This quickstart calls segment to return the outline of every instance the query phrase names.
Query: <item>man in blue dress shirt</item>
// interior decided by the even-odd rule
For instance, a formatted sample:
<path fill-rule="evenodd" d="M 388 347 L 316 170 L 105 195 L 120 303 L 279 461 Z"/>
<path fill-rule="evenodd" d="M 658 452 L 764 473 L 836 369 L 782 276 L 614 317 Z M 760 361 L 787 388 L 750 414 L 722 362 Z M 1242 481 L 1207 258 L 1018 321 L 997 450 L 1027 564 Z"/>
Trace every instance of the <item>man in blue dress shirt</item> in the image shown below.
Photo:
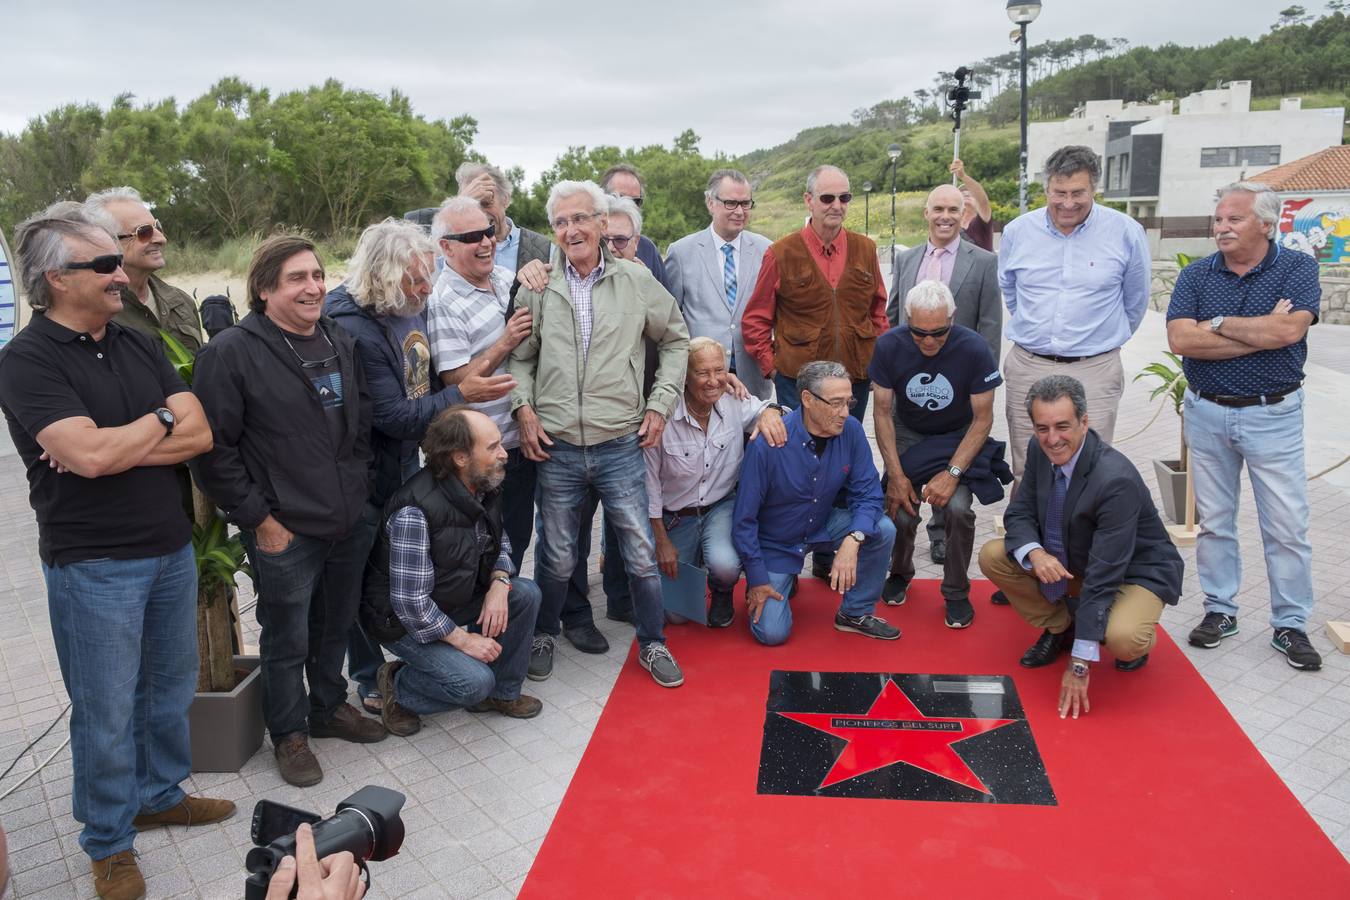
<path fill-rule="evenodd" d="M 899 639 L 901 631 L 871 613 L 880 596 L 896 534 L 895 526 L 884 513 L 884 497 L 863 426 L 848 413 L 855 402 L 849 374 L 841 363 L 817 360 L 801 367 L 796 380 L 801 406 L 785 416 L 786 445 L 773 449 L 761 435 L 747 447 L 734 511 L 733 540 L 746 574 L 746 598 L 752 633 L 759 642 L 772 646 L 786 642 L 792 627 L 791 599 L 806 551 L 835 551 L 829 580 L 831 589 L 842 593 L 842 603 L 834 619 L 834 628 L 885 640 Z M 845 509 L 832 506 L 842 489 L 848 498 Z"/>
<path fill-rule="evenodd" d="M 1023 407 L 1031 384 L 1048 375 L 1071 375 L 1085 386 L 1090 421 L 1104 442 L 1111 443 L 1124 377 L 1118 350 L 1139 327 L 1149 302 L 1150 254 L 1143 228 L 1129 216 L 1093 202 L 1101 169 L 1094 151 L 1084 146 L 1066 146 L 1052 153 L 1045 163 L 1047 207 L 1023 214 L 1005 227 L 999 251 L 999 282 L 1009 314 L 1004 333 L 1013 344 L 1004 362 L 1006 416 L 1009 426 L 1014 473 L 1020 482 L 1032 431 Z"/>

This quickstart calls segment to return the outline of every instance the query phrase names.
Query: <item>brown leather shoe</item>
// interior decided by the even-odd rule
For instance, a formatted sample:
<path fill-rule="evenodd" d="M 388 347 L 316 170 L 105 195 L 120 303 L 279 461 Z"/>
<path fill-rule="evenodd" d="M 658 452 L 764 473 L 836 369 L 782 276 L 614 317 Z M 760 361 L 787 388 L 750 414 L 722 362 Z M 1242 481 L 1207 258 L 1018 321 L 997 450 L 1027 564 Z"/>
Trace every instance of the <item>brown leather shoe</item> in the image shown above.
<path fill-rule="evenodd" d="M 235 804 L 229 800 L 190 796 L 185 796 L 179 804 L 159 812 L 138 814 L 133 820 L 133 826 L 140 830 L 153 826 L 168 825 L 197 826 L 224 820 L 233 816 L 236 810 Z"/>
<path fill-rule="evenodd" d="M 284 736 L 274 748 L 274 755 L 283 779 L 294 786 L 307 787 L 319 783 L 323 777 L 321 766 L 309 746 L 307 735 L 303 732 L 293 732 Z"/>
<path fill-rule="evenodd" d="M 536 698 L 522 694 L 513 700 L 504 700 L 490 697 L 468 708 L 472 712 L 486 712 L 495 711 L 512 718 L 527 719 L 537 716 L 542 708 L 542 702 Z"/>
<path fill-rule="evenodd" d="M 378 689 L 383 699 L 383 706 L 381 712 L 381 720 L 389 733 L 399 736 L 410 736 L 420 731 L 421 727 L 420 717 L 404 708 L 398 703 L 395 685 L 395 674 L 406 664 L 401 661 L 391 661 L 382 665 L 377 672 L 377 681 Z"/>
<path fill-rule="evenodd" d="M 145 882 L 137 864 L 135 851 L 127 850 L 112 855 L 104 859 L 91 861 L 95 887 L 98 897 L 108 900 L 137 900 L 146 896 Z"/>
<path fill-rule="evenodd" d="M 344 703 L 338 707 L 331 719 L 324 723 L 317 723 L 311 720 L 309 728 L 309 737 L 324 738 L 337 738 L 357 743 L 372 743 L 384 740 L 388 734 L 381 722 L 364 716 L 350 704 Z"/>

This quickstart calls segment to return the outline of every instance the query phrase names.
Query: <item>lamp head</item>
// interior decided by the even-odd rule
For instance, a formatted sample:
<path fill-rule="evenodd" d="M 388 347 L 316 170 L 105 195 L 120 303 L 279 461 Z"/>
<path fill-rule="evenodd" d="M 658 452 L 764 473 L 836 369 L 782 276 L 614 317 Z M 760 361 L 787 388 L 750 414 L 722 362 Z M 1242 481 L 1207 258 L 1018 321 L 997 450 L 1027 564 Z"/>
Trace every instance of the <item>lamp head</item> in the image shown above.
<path fill-rule="evenodd" d="M 895 160 L 899 158 L 901 154 L 901 146 L 897 143 L 893 143 L 888 146 L 887 151 L 888 155 L 891 160 Z"/>
<path fill-rule="evenodd" d="M 873 184 L 869 181 L 863 181 L 862 186 L 864 193 L 870 193 L 873 189 Z"/>
<path fill-rule="evenodd" d="M 1017 25 L 1025 25 L 1034 22 L 1040 13 L 1042 4 L 1039 0 L 1008 0 L 1006 11 L 1010 21 Z"/>

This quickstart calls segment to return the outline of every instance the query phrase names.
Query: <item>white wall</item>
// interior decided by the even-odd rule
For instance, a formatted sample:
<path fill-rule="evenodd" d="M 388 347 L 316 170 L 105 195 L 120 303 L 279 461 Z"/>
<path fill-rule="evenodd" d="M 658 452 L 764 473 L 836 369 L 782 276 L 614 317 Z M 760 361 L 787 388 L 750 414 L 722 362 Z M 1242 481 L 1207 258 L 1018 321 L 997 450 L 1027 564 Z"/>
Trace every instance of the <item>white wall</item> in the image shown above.
<path fill-rule="evenodd" d="M 1110 121 L 1144 121 L 1170 115 L 1173 109 L 1171 100 L 1156 104 L 1125 103 L 1116 99 L 1089 101 L 1070 118 L 1055 122 L 1035 122 L 1030 125 L 1028 137 L 1028 174 L 1031 181 L 1041 181 L 1045 161 L 1051 153 L 1064 146 L 1081 145 L 1090 147 L 1100 157 L 1104 157 Z"/>

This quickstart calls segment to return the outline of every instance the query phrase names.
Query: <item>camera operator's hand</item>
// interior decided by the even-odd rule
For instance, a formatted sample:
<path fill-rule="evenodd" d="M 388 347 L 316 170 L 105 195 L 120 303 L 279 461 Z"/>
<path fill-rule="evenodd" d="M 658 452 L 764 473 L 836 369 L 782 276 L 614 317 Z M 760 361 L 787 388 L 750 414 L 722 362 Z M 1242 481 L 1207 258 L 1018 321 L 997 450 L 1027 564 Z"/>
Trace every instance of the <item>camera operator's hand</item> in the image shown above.
<path fill-rule="evenodd" d="M 311 826 L 303 823 L 296 831 L 296 857 L 287 856 L 280 862 L 269 884 L 266 900 L 286 900 L 297 879 L 297 864 L 299 882 L 297 893 L 298 900 L 358 900 L 364 896 L 366 888 L 352 854 L 346 851 L 330 855 L 321 860 L 317 859 Z"/>

